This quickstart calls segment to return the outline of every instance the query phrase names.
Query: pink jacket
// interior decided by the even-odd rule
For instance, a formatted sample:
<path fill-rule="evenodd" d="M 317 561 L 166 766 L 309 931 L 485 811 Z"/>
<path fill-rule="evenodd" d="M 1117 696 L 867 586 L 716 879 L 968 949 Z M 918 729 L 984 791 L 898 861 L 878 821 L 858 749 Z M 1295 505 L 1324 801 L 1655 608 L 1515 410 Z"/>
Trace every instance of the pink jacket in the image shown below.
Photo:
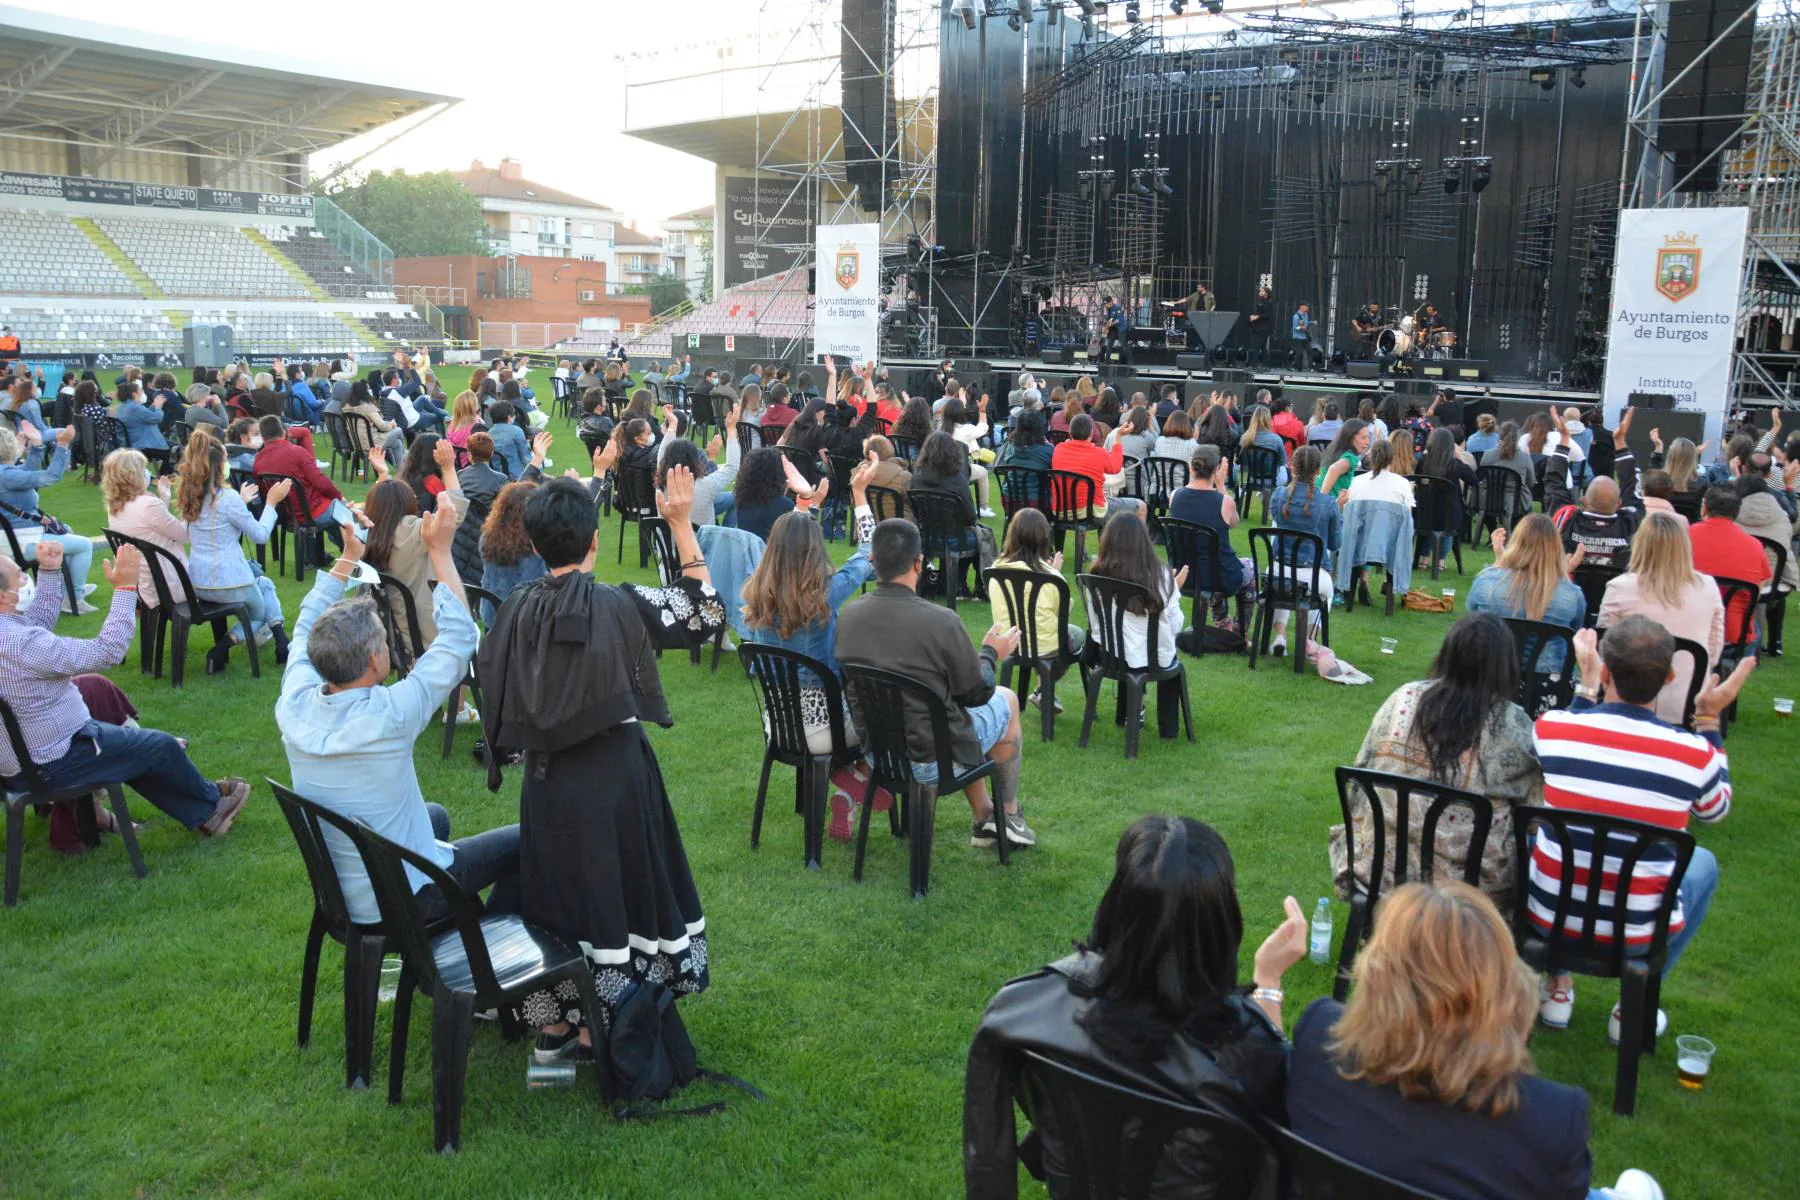
<path fill-rule="evenodd" d="M 1724 610 L 1717 587 L 1712 578 L 1697 574 L 1679 605 L 1669 607 L 1643 594 L 1638 574 L 1628 572 L 1610 581 L 1606 587 L 1597 624 L 1605 629 L 1628 616 L 1642 616 L 1662 624 L 1672 635 L 1698 643 L 1706 649 L 1709 671 L 1717 666 L 1724 642 Z M 1656 716 L 1672 724 L 1681 725 L 1692 669 L 1687 656 L 1677 656 L 1674 667 L 1675 678 L 1662 689 L 1656 701 Z"/>

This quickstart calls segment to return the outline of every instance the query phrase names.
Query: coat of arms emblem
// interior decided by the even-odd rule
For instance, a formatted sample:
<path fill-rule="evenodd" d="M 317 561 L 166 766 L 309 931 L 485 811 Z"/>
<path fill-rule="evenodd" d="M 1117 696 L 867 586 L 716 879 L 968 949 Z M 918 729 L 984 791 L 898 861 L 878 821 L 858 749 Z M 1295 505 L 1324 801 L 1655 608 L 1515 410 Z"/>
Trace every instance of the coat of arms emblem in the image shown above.
<path fill-rule="evenodd" d="M 855 247 L 846 245 L 838 250 L 835 260 L 835 277 L 840 287 L 847 290 L 854 286 L 860 277 L 860 253 Z"/>
<path fill-rule="evenodd" d="M 1702 252 L 1696 236 L 1685 232 L 1679 232 L 1665 237 L 1665 246 L 1657 251 L 1655 278 L 1656 290 L 1672 301 L 1679 302 L 1694 292 L 1698 285 Z"/>

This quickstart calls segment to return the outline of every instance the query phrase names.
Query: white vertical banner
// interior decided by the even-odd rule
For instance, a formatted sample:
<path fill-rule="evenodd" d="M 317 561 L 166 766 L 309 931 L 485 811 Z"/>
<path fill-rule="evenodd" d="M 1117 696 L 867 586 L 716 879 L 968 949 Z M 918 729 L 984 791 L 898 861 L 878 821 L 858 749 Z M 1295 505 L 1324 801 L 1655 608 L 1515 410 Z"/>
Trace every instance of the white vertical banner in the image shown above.
<path fill-rule="evenodd" d="M 873 223 L 818 225 L 814 320 L 814 353 L 841 355 L 858 364 L 878 359 L 880 276 L 879 224 Z"/>
<path fill-rule="evenodd" d="M 1615 423 L 1633 392 L 1673 394 L 1677 409 L 1704 413 L 1706 439 L 1718 444 L 1729 404 L 1734 343 L 1748 222 L 1747 207 L 1621 210 L 1615 257 L 1603 406 L 1610 423 Z"/>

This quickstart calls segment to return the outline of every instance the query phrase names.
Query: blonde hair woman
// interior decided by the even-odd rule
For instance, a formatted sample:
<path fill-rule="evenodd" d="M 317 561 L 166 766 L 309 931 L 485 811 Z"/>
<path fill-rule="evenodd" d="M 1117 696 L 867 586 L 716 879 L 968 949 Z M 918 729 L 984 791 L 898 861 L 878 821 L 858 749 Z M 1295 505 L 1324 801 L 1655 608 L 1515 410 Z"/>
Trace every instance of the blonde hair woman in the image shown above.
<path fill-rule="evenodd" d="M 445 437 L 456 449 L 458 468 L 469 465 L 468 438 L 481 423 L 480 403 L 474 390 L 464 390 L 457 395 L 452 403 L 450 419 Z"/>
<path fill-rule="evenodd" d="M 259 644 L 273 639 L 278 662 L 286 663 L 287 643 L 280 604 L 273 582 L 264 575 L 262 567 L 247 559 L 239 539 L 246 537 L 259 546 L 269 541 L 281 504 L 291 489 L 291 482 L 283 478 L 269 489 L 260 518 L 251 516 L 247 505 L 258 497 L 258 487 L 252 482 L 235 491 L 227 486 L 229 464 L 224 445 L 197 430 L 182 457 L 175 500 L 175 514 L 186 524 L 189 547 L 187 567 L 198 597 L 213 603 L 242 604 Z M 234 639 L 243 632 L 234 624 Z"/>
<path fill-rule="evenodd" d="M 1411 430 L 1399 429 L 1390 434 L 1388 438 L 1392 454 L 1389 470 L 1399 477 L 1415 475 L 1415 443 Z"/>
<path fill-rule="evenodd" d="M 1587 612 L 1583 592 L 1567 578 L 1572 566 L 1553 522 L 1540 512 L 1523 517 L 1511 532 L 1495 530 L 1491 539 L 1497 562 L 1479 573 L 1470 589 L 1469 609 L 1506 618 L 1523 619 L 1580 628 Z M 1540 660 L 1542 670 L 1553 670 L 1560 665 L 1560 656 L 1555 664 Z"/>
<path fill-rule="evenodd" d="M 122 449 L 108 454 L 102 464 L 101 487 L 110 530 L 156 545 L 186 564 L 187 527 L 168 509 L 169 486 L 166 477 L 156 480 L 157 494 L 150 492 L 151 475 L 147 458 L 136 450 Z M 151 558 L 147 554 L 139 559 L 139 601 L 149 608 L 158 608 L 159 600 L 152 574 Z M 178 581 L 171 572 L 165 572 L 165 580 L 179 601 Z M 191 437 L 211 441 L 211 434 L 196 429 Z"/>
<path fill-rule="evenodd" d="M 1404 884 L 1380 903 L 1373 936 L 1354 964 L 1354 987 L 1346 1004 L 1320 998 L 1305 1010 L 1294 1029 L 1286 1093 L 1289 1125 L 1300 1137 L 1415 1189 L 1447 1197 L 1617 1197 L 1621 1200 L 1662 1200 L 1659 1186 L 1644 1172 L 1628 1169 L 1611 1189 L 1592 1189 L 1587 1097 L 1580 1089 L 1536 1077 L 1527 1042 L 1538 1009 L 1538 978 L 1517 956 L 1508 926 L 1489 897 L 1460 882 Z"/>
<path fill-rule="evenodd" d="M 1607 583 L 1597 622 L 1603 629 L 1629 616 L 1642 616 L 1661 624 L 1672 635 L 1704 646 L 1709 668 L 1717 667 L 1724 643 L 1724 608 L 1715 582 L 1695 570 L 1688 528 L 1678 516 L 1651 511 L 1633 538 L 1628 571 Z M 1669 723 L 1681 725 L 1693 666 L 1687 655 L 1676 656 L 1673 677 L 1663 688 L 1656 699 L 1656 716 Z"/>

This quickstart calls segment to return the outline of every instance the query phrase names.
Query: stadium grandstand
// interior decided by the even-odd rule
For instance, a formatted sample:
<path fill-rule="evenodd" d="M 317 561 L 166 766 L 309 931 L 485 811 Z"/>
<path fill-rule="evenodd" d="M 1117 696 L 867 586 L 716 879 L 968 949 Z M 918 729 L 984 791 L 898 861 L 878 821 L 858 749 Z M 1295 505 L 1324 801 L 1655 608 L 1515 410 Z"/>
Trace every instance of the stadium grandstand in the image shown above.
<path fill-rule="evenodd" d="M 92 365 L 83 361 L 183 363 L 186 328 L 230 329 L 229 347 L 214 352 L 220 361 L 344 354 L 443 342 L 442 314 L 394 282 L 392 251 L 328 200 L 312 195 L 311 155 L 379 130 L 378 149 L 457 103 L 459 98 L 373 83 L 370 77 L 280 56 L 281 67 L 249 62 L 241 51 L 0 5 L 0 322 L 11 327 L 29 360 L 51 366 Z"/>

